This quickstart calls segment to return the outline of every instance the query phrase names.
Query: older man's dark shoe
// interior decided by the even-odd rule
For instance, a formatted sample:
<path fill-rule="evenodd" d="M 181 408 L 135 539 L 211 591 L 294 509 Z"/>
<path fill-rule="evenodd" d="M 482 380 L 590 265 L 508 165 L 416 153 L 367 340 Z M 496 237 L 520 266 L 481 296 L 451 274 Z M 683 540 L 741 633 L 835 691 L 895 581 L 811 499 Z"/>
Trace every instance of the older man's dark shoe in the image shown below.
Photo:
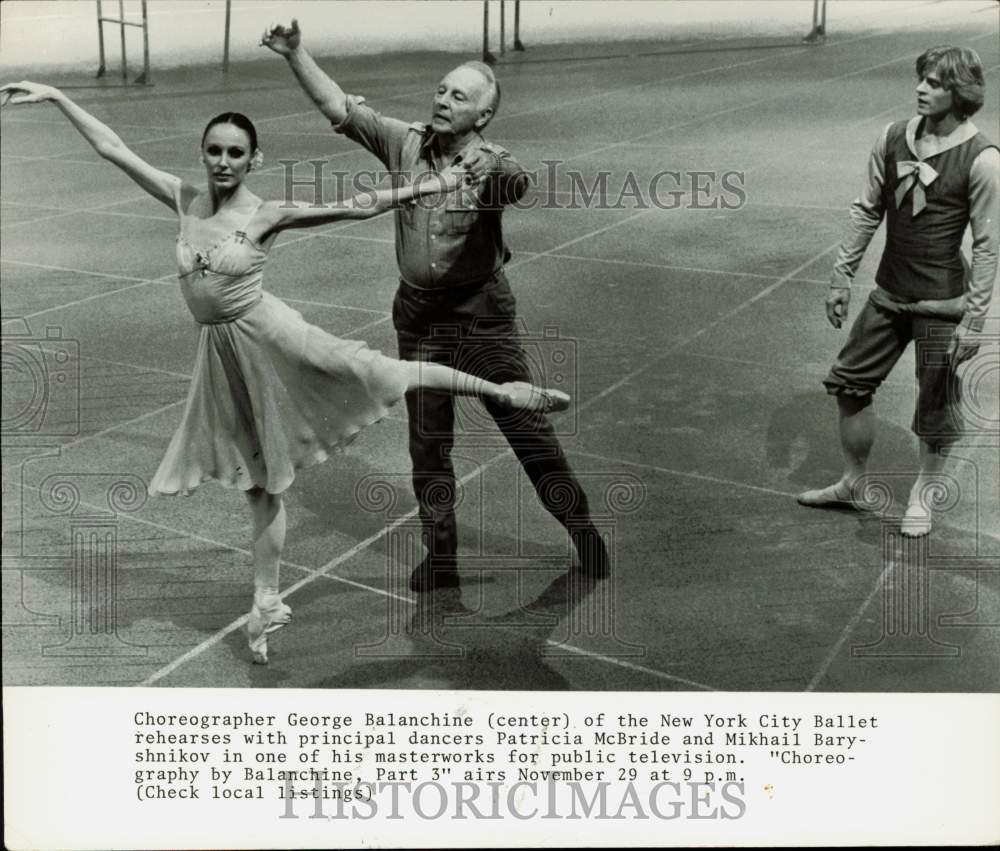
<path fill-rule="evenodd" d="M 455 563 L 442 563 L 432 564 L 429 559 L 425 559 L 412 572 L 409 584 L 410 590 L 416 593 L 423 593 L 437 589 L 459 587 L 460 582 Z"/>

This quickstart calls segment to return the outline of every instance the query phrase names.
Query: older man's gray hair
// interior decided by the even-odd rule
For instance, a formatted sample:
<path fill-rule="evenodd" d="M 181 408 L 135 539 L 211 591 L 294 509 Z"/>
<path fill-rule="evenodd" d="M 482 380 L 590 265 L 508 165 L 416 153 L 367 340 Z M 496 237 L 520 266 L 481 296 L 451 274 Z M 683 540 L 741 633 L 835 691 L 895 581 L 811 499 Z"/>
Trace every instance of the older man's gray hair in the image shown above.
<path fill-rule="evenodd" d="M 458 67 L 466 67 L 474 69 L 482 75 L 488 84 L 487 92 L 485 96 L 484 101 L 480 103 L 480 108 L 484 108 L 488 107 L 492 110 L 492 114 L 487 122 L 495 116 L 498 110 L 501 98 L 500 86 L 492 69 L 489 65 L 480 61 L 469 61 Z"/>

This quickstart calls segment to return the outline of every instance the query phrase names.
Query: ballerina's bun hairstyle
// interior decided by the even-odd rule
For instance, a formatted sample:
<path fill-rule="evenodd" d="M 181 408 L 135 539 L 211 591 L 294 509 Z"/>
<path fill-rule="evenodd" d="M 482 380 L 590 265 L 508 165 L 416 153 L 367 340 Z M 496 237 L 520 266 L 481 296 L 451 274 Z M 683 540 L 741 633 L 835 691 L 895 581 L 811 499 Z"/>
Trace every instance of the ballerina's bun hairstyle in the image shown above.
<path fill-rule="evenodd" d="M 216 116 L 210 120 L 206 126 L 202 136 L 201 144 L 204 145 L 205 138 L 212 127 L 221 124 L 231 124 L 242 130 L 248 135 L 250 143 L 250 153 L 252 154 L 259 149 L 256 129 L 250 119 L 241 113 L 235 112 L 228 112 Z"/>
<path fill-rule="evenodd" d="M 943 86 L 952 93 L 955 114 L 962 120 L 969 118 L 981 108 L 984 102 L 985 86 L 983 68 L 980 58 L 973 49 L 947 46 L 931 47 L 916 59 L 916 73 L 921 80 L 927 73 L 934 72 L 940 80 Z"/>

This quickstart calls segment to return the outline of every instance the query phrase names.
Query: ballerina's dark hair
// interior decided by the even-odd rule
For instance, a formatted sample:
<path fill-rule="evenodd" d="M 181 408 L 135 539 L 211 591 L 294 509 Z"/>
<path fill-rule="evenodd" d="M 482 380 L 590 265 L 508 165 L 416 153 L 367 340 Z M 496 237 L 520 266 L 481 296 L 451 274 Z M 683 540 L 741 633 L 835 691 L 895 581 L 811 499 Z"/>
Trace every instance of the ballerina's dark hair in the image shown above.
<path fill-rule="evenodd" d="M 241 113 L 235 112 L 228 112 L 216 116 L 210 120 L 206 126 L 202 136 L 201 142 L 202 146 L 210 129 L 214 126 L 221 124 L 232 124 L 247 133 L 250 143 L 251 154 L 259 148 L 256 130 L 250 119 Z"/>

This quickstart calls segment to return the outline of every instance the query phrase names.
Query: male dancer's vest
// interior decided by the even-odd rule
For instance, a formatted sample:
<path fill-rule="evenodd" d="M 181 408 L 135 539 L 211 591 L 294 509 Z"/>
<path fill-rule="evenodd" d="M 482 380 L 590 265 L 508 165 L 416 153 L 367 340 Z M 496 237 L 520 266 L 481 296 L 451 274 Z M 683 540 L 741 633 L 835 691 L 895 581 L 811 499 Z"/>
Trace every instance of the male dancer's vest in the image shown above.
<path fill-rule="evenodd" d="M 980 133 L 965 142 L 924 160 L 938 175 L 924 190 L 926 207 L 913 216 L 913 202 L 916 186 L 907 192 L 901 205 L 897 208 L 896 191 L 900 183 L 914 178 L 898 175 L 897 162 L 914 162 L 915 158 L 906 141 L 906 120 L 892 124 L 887 134 L 883 194 L 887 225 L 886 245 L 876 276 L 877 283 L 885 290 L 905 300 L 946 299 L 961 296 L 965 289 L 966 274 L 961 255 L 962 238 L 969 219 L 969 176 L 973 162 L 983 150 L 995 146 Z"/>

